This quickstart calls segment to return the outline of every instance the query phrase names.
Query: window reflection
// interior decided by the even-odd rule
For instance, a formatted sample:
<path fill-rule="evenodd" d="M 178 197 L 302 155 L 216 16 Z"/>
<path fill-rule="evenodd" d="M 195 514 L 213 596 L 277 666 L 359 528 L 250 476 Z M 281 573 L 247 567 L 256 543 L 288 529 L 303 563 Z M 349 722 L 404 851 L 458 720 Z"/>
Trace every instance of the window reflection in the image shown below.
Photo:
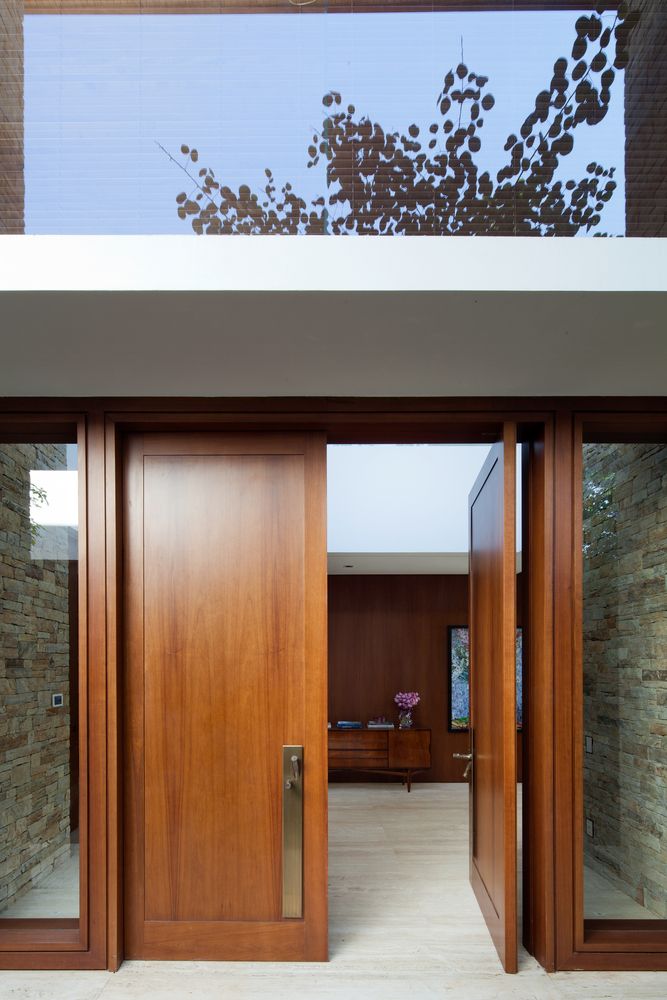
<path fill-rule="evenodd" d="M 655 444 L 585 444 L 584 453 L 583 505 L 584 598 L 583 671 L 584 701 L 584 833 L 585 917 L 590 918 L 646 919 L 667 917 L 667 705 L 665 698 L 667 630 L 667 446 Z"/>
<path fill-rule="evenodd" d="M 27 225 L 30 232 L 320 233 L 569 235 L 624 232 L 624 55 L 616 68 L 618 15 L 574 12 L 384 12 L 368 14 L 173 16 L 33 16 L 26 19 L 26 147 Z"/>
<path fill-rule="evenodd" d="M 0 645 L 3 651 L 0 660 L 0 781 L 3 789 L 0 819 L 0 918 L 70 918 L 79 916 L 78 797 L 78 678 L 77 447 L 72 444 L 0 444 Z"/>

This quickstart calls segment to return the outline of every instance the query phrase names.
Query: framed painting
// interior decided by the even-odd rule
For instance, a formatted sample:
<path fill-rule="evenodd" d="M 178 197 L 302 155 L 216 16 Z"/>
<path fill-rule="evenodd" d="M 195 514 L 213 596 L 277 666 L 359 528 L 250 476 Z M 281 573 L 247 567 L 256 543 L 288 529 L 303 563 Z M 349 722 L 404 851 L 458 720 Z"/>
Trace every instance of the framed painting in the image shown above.
<path fill-rule="evenodd" d="M 448 666 L 448 691 L 449 695 L 448 714 L 448 731 L 453 732 L 468 732 L 470 715 L 469 680 L 470 661 L 469 656 L 469 629 L 463 626 L 449 626 L 447 650 Z M 517 728 L 522 729 L 522 628 L 516 628 L 516 689 L 517 711 Z"/>

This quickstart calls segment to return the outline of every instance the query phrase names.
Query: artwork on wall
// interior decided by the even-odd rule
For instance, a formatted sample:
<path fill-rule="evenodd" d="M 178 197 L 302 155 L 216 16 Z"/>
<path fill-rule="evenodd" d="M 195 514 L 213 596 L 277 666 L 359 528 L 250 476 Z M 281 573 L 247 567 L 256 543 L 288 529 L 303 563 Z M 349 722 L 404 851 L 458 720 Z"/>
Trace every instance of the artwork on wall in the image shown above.
<path fill-rule="evenodd" d="M 468 730 L 470 710 L 469 705 L 469 631 L 467 627 L 451 626 L 448 629 L 448 674 L 449 706 L 448 729 L 452 732 L 464 732 Z M 522 628 L 516 628 L 516 690 L 517 712 L 517 728 L 522 728 Z"/>

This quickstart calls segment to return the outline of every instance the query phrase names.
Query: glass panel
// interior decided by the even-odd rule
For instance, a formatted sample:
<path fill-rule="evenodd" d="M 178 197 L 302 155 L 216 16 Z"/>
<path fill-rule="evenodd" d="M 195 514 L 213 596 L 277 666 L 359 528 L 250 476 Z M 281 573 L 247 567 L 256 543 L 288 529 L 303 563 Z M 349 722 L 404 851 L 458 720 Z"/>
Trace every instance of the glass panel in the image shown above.
<path fill-rule="evenodd" d="M 77 448 L 75 444 L 0 444 L 0 790 L 0 918 L 70 918 L 79 916 L 78 797 L 78 576 L 77 545 L 78 523 Z"/>
<path fill-rule="evenodd" d="M 667 596 L 667 446 L 660 444 L 585 444 L 583 458 L 583 550 L 584 832 L 584 910 L 586 918 L 642 919 L 667 918 Z"/>
<path fill-rule="evenodd" d="M 150 15 L 57 14 L 47 0 L 25 0 L 4 0 L 0 50 L 11 69 L 0 82 L 0 103 L 10 124 L 0 132 L 6 185 L 0 187 L 0 229 L 33 233 L 244 233 L 570 235 L 661 235 L 665 234 L 667 66 L 664 49 L 667 14 L 658 2 L 627 13 L 540 9 L 506 10 L 434 11 L 422 0 L 388 0 L 376 10 L 350 12 L 347 0 L 313 0 L 306 17 L 290 17 L 298 0 L 255 0 L 228 4 L 233 14 L 162 14 L 157 0 Z M 95 9 L 95 0 L 86 0 L 81 11 Z"/>

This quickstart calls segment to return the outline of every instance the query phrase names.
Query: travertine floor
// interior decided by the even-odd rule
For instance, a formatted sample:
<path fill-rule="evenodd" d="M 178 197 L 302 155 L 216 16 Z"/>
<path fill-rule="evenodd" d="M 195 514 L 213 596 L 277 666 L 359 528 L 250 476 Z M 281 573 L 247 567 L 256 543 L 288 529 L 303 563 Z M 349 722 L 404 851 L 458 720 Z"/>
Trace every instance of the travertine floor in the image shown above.
<path fill-rule="evenodd" d="M 416 785 L 409 796 L 400 785 L 335 785 L 331 787 L 330 860 L 331 960 L 328 964 L 126 963 L 116 975 L 101 973 L 0 973 L 0 997 L 4 1000 L 220 1000 L 389 1000 L 613 1000 L 666 1000 L 667 974 L 633 973 L 563 973 L 548 977 L 532 959 L 522 954 L 520 975 L 504 976 L 467 880 L 467 785 Z"/>

